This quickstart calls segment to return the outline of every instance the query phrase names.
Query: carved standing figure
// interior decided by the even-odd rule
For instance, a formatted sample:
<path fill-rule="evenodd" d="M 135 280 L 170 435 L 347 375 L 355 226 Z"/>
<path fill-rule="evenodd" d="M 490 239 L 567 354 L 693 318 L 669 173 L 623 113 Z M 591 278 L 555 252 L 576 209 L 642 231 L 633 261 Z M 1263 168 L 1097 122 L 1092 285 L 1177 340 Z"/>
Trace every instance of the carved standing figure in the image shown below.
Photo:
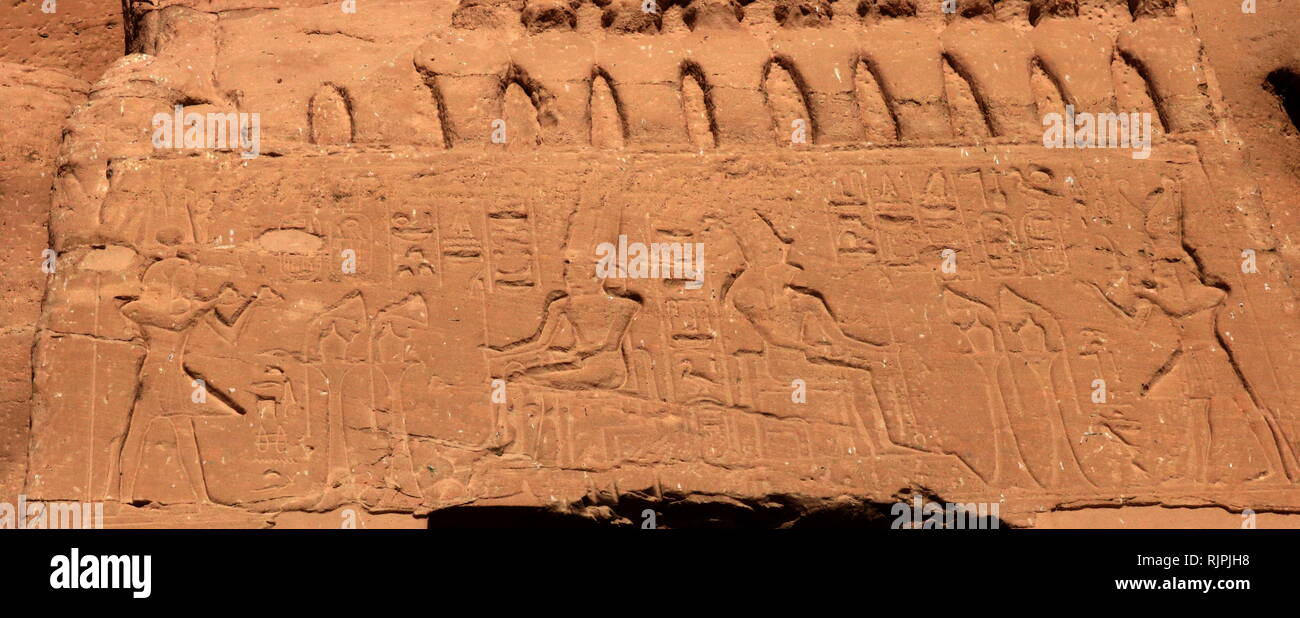
<path fill-rule="evenodd" d="M 169 419 L 189 487 L 201 503 L 209 501 L 191 415 L 234 415 L 239 413 L 225 404 L 213 391 L 215 385 L 200 383 L 184 369 L 185 349 L 192 327 L 215 306 L 237 294 L 232 288 L 223 287 L 220 295 L 208 300 L 201 300 L 196 293 L 197 282 L 194 266 L 185 258 L 169 257 L 152 264 L 144 274 L 140 297 L 123 306 L 122 313 L 141 327 L 147 350 L 140 372 L 140 395 L 132 412 L 121 453 L 119 499 L 129 502 L 138 498 L 135 490 L 145 453 L 145 439 L 158 420 Z"/>

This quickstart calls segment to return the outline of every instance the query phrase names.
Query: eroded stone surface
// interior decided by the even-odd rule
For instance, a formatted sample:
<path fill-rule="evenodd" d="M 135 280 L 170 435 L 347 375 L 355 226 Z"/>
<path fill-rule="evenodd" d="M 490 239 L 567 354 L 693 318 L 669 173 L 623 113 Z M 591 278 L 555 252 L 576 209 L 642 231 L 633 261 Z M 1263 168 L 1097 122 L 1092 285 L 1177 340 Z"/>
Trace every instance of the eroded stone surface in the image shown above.
<path fill-rule="evenodd" d="M 1202 55 L 1191 11 L 1161 2 L 1032 2 L 961 1 L 949 16 L 934 3 L 698 0 L 644 10 L 645 2 L 467 1 L 362 4 L 353 15 L 338 7 L 163 2 L 138 17 L 137 53 L 114 63 L 67 125 L 50 230 L 60 258 L 40 323 L 27 493 L 37 500 L 103 500 L 151 507 L 119 511 L 123 526 L 153 515 L 192 525 L 251 525 L 348 508 L 414 514 L 460 505 L 579 505 L 627 492 L 749 500 L 771 495 L 887 501 L 915 491 L 963 502 L 997 502 L 1008 521 L 1032 524 L 1034 511 L 1127 503 L 1286 511 L 1300 508 L 1295 323 L 1289 242 L 1237 148 L 1222 83 Z M 1067 105 L 1093 112 L 1151 113 L 1157 132 L 1149 159 L 1125 150 L 1045 149 L 1042 117 Z M 257 158 L 241 158 L 239 149 L 156 149 L 153 117 L 182 112 L 260 114 Z M 611 277 L 597 266 L 602 245 L 664 244 L 682 250 L 643 277 Z M 703 269 L 680 268 L 699 244 Z"/>
<path fill-rule="evenodd" d="M 0 61 L 65 71 L 85 81 L 93 81 L 110 65 L 124 54 L 125 46 L 123 0 L 14 0 L 5 4 L 0 20 L 0 33 L 4 33 L 0 45 Z"/>
<path fill-rule="evenodd" d="M 61 71 L 0 62 L 0 100 L 13 103 L 0 120 L 0 131 L 6 138 L 0 148 L 0 226 L 6 240 L 0 252 L 0 261 L 6 274 L 0 296 L 0 426 L 0 500 L 9 501 L 23 488 L 28 450 L 31 397 L 33 393 L 32 345 L 47 275 L 41 267 L 50 245 L 46 226 L 54 182 L 61 128 L 74 106 L 85 100 L 89 86 Z"/>

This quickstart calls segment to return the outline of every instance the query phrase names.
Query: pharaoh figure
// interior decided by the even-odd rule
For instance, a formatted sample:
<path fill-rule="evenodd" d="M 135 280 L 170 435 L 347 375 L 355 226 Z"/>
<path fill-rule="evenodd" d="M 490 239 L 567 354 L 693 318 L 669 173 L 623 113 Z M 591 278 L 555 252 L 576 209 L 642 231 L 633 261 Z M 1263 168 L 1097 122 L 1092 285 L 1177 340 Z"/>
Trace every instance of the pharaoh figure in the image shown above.
<path fill-rule="evenodd" d="M 151 131 L 141 130 L 159 110 L 171 110 L 177 101 L 202 101 L 217 106 L 212 111 L 227 111 L 229 101 L 214 87 L 217 16 L 177 5 L 146 12 L 135 41 L 143 47 L 108 66 L 88 101 L 77 109 L 66 123 L 49 225 L 52 241 L 59 250 L 82 246 L 133 247 L 145 261 L 160 257 L 146 283 L 137 269 L 118 269 L 90 278 L 60 270 L 49 289 L 49 322 L 94 320 L 84 328 L 94 354 L 87 367 L 96 374 L 109 368 L 144 368 L 138 379 L 152 386 L 148 392 L 98 393 L 93 401 L 66 402 L 68 414 L 98 416 L 127 434 L 93 461 L 95 476 L 87 479 L 91 496 L 132 500 L 150 426 L 177 425 L 177 432 L 187 434 L 191 426 L 184 417 L 153 423 L 167 414 L 192 410 L 165 406 L 163 402 L 183 395 L 182 403 L 191 404 L 192 382 L 179 367 L 178 349 L 184 346 L 189 326 L 204 316 L 207 308 L 191 288 L 184 294 L 173 290 L 172 279 L 191 286 L 193 278 L 173 275 L 192 271 L 192 266 L 179 259 L 159 241 L 188 242 L 190 231 L 203 229 L 186 208 L 178 208 L 172 197 L 187 190 L 194 177 L 178 183 L 176 177 L 158 188 L 172 190 L 119 201 L 123 181 L 151 194 L 146 177 L 166 174 L 116 173 L 110 167 L 114 162 L 156 155 Z M 194 441 L 178 435 L 182 464 L 199 501 L 206 500 Z M 129 325 L 130 314 L 102 312 L 122 297 L 134 297 L 131 310 L 140 322 Z M 143 335 L 148 359 L 143 365 L 139 346 L 116 343 L 134 335 L 136 326 Z M 220 404 L 207 397 L 207 409 L 216 412 Z M 101 458 L 107 461 L 108 476 L 101 476 Z M 202 211 L 202 204 L 190 204 L 194 211 Z M 94 279 L 93 288 L 79 281 Z M 49 382 L 38 376 L 37 387 Z"/>
<path fill-rule="evenodd" d="M 1066 104 L 1073 105 L 1078 112 L 1099 113 L 1114 112 L 1115 97 L 1111 72 L 1113 45 L 1109 36 L 1090 22 L 1079 18 L 1079 0 L 1034 0 L 1031 4 L 1031 19 L 1035 20 L 1031 38 L 1035 53 L 1046 72 L 1060 89 Z"/>
<path fill-rule="evenodd" d="M 1222 290 L 1203 285 L 1197 277 L 1195 266 L 1184 252 L 1159 253 L 1154 288 L 1139 288 L 1138 294 L 1156 305 L 1177 322 L 1182 334 L 1182 355 L 1170 376 L 1183 384 L 1191 415 L 1189 419 L 1189 455 L 1186 475 L 1189 479 L 1204 483 L 1225 480 L 1211 475 L 1212 461 L 1226 446 L 1213 440 L 1211 427 L 1228 419 L 1244 418 L 1258 443 L 1266 475 L 1258 480 L 1296 480 L 1300 467 L 1273 413 L 1255 402 L 1243 383 L 1243 378 L 1232 369 L 1232 361 L 1218 336 L 1216 315 L 1226 295 Z"/>
<path fill-rule="evenodd" d="M 686 57 L 677 39 L 661 35 L 662 11 L 654 4 L 655 11 L 644 11 L 645 0 L 603 0 L 597 4 L 603 4 L 602 24 L 608 36 L 599 43 L 597 59 L 598 68 L 608 79 L 623 119 L 628 143 L 641 146 L 682 146 L 689 142 L 683 110 L 682 87 L 682 70 Z"/>
<path fill-rule="evenodd" d="M 1134 63 L 1149 85 L 1152 96 L 1167 130 L 1171 132 L 1183 132 L 1210 129 L 1213 124 L 1206 89 L 1205 72 L 1200 62 L 1201 48 L 1200 42 L 1190 27 L 1176 17 L 1177 0 L 1127 0 L 1135 22 L 1122 32 L 1117 41 L 1117 47 L 1128 60 Z"/>
<path fill-rule="evenodd" d="M 1151 272 L 1135 290 L 1138 296 L 1156 305 L 1177 324 L 1181 333 L 1182 353 L 1162 384 L 1181 383 L 1192 414 L 1189 420 L 1189 450 L 1187 477 L 1198 482 L 1223 481 L 1210 473 L 1216 459 L 1231 458 L 1228 466 L 1249 475 L 1253 470 L 1242 461 L 1251 455 L 1233 452 L 1233 445 L 1214 441 L 1211 427 L 1244 419 L 1259 445 L 1255 452 L 1263 455 L 1263 475 L 1251 480 L 1275 482 L 1300 479 L 1300 465 L 1273 412 L 1255 401 L 1242 375 L 1237 372 L 1218 327 L 1219 312 L 1227 293 L 1202 281 L 1199 267 L 1184 248 L 1180 236 L 1182 213 L 1181 196 L 1173 182 L 1167 181 L 1162 199 L 1147 214 L 1146 227 L 1154 242 L 1154 262 Z"/>
<path fill-rule="evenodd" d="M 820 296 L 806 292 L 801 280 L 802 269 L 787 260 L 787 247 L 767 224 L 751 213 L 736 235 L 747 266 L 735 280 L 727 294 L 726 300 L 761 338 L 768 367 L 772 377 L 785 384 L 805 376 L 824 376 L 828 367 L 868 372 L 875 401 L 870 401 L 860 390 L 854 393 L 855 404 L 874 454 L 914 452 L 897 446 L 911 442 L 914 423 L 905 408 L 905 388 L 898 363 L 891 358 L 893 350 L 885 345 L 860 341 L 845 334 Z"/>
<path fill-rule="evenodd" d="M 1041 135 L 1042 128 L 1031 83 L 1033 50 L 1027 38 L 1007 25 L 996 21 L 993 0 L 957 0 L 957 12 L 945 30 L 942 37 L 945 53 L 958 73 L 967 80 L 986 117 L 993 136 L 1006 136 L 1025 139 Z"/>
<path fill-rule="evenodd" d="M 770 54 L 768 46 L 761 40 L 747 32 L 741 24 L 743 9 L 733 0 L 692 0 L 682 15 L 691 32 L 687 39 L 689 66 L 700 77 L 710 107 L 718 145 L 722 147 L 750 144 L 772 144 L 775 140 L 771 118 L 767 111 L 763 85 Z"/>
<path fill-rule="evenodd" d="M 916 18 L 915 0 L 862 0 L 858 10 L 867 27 L 860 44 L 862 56 L 877 81 L 896 124 L 899 139 L 906 140 L 950 138 L 952 133 L 945 95 L 942 46 L 929 27 Z"/>
<path fill-rule="evenodd" d="M 504 17 L 496 5 L 501 3 L 481 0 L 462 0 L 452 16 L 452 30 L 426 41 L 415 53 L 414 63 L 436 98 L 439 108 L 446 146 L 490 145 L 495 122 L 503 118 L 504 92 L 511 66 L 509 52 L 504 43 Z"/>
<path fill-rule="evenodd" d="M 577 2 L 573 0 L 528 0 L 520 18 L 528 34 L 509 45 L 513 74 L 511 79 L 519 82 L 529 94 L 536 108 L 543 143 L 552 146 L 575 146 L 588 144 L 590 136 L 590 99 L 595 59 L 595 48 L 588 38 L 575 32 Z"/>
<path fill-rule="evenodd" d="M 624 339 L 632 319 L 641 307 L 637 301 L 611 293 L 598 275 L 596 239 L 613 237 L 596 231 L 617 223 L 617 219 L 595 204 L 583 203 L 575 215 L 574 230 L 566 242 L 564 275 L 565 295 L 547 304 L 538 333 L 530 339 L 512 344 L 502 351 L 490 354 L 495 368 L 492 375 L 558 389 L 577 390 L 594 388 L 610 390 L 622 387 L 629 374 L 623 348 Z"/>
<path fill-rule="evenodd" d="M 222 286 L 220 294 L 212 293 L 207 301 L 200 297 L 202 292 L 209 292 L 200 280 L 193 264 L 183 257 L 167 257 L 151 264 L 144 274 L 140 296 L 122 307 L 123 315 L 139 325 L 148 349 L 140 369 L 140 395 L 132 412 L 120 458 L 120 487 L 117 498 L 129 502 L 137 499 L 135 488 L 140 477 L 145 456 L 145 440 L 160 420 L 165 419 L 174 434 L 180 460 L 190 488 L 199 502 L 210 503 L 191 417 L 203 415 L 235 415 L 240 413 L 212 394 L 216 385 L 203 383 L 188 374 L 184 366 L 186 347 L 194 325 L 205 316 L 211 318 L 213 307 L 238 295 L 231 287 Z"/>
<path fill-rule="evenodd" d="M 804 95 L 811 121 L 813 141 L 819 144 L 854 143 L 862 141 L 865 137 L 855 92 L 854 73 L 858 56 L 853 36 L 844 31 L 831 28 L 832 8 L 828 0 L 784 0 L 775 8 L 775 16 L 782 29 L 773 35 L 772 45 L 776 60 L 791 70 Z"/>

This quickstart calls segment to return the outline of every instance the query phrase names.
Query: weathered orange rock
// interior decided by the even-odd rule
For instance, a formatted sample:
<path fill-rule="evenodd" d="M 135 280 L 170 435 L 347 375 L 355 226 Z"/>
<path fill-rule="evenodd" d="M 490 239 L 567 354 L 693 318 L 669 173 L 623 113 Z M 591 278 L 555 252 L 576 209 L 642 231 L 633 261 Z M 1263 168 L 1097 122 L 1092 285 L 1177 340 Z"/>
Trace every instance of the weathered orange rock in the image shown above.
<path fill-rule="evenodd" d="M 0 62 L 0 100 L 8 102 L 5 115 L 0 118 L 0 133 L 7 137 L 0 146 L 0 229 L 4 230 L 5 243 L 0 248 L 0 261 L 6 274 L 0 296 L 0 500 L 10 501 L 22 491 L 29 445 L 30 401 L 33 393 L 32 345 L 49 268 L 54 265 L 46 226 L 55 176 L 60 130 L 74 106 L 85 99 L 89 85 L 61 71 Z"/>
<path fill-rule="evenodd" d="M 330 525 L 353 508 L 372 526 L 459 505 L 545 506 L 609 515 L 595 506 L 626 493 L 749 504 L 775 494 L 826 505 L 845 498 L 882 503 L 918 493 L 964 503 L 995 503 L 1010 524 L 1069 525 L 1041 512 L 1129 504 L 1288 512 L 1300 509 L 1300 390 L 1288 380 L 1300 363 L 1291 236 L 1296 129 L 1280 107 L 1295 82 L 1295 2 L 1261 2 L 1255 15 L 1163 1 L 959 0 L 947 15 L 939 3 L 894 0 L 514 1 L 302 3 L 169 1 L 132 9 L 130 50 L 104 73 L 64 127 L 49 229 L 58 258 L 37 328 L 30 441 L 24 490 L 32 499 L 110 501 L 116 525 Z M 1077 127 L 1119 114 L 1140 137 L 1110 148 L 1076 148 Z M 1270 24 L 1256 62 L 1233 55 L 1252 19 Z M 1206 18 L 1234 25 L 1201 41 L 1193 25 Z"/>
<path fill-rule="evenodd" d="M 23 0 L 6 5 L 0 21 L 4 36 L 0 43 L 0 62 L 61 70 L 88 82 L 93 81 L 113 62 L 123 55 L 126 45 L 125 23 L 122 0 Z"/>

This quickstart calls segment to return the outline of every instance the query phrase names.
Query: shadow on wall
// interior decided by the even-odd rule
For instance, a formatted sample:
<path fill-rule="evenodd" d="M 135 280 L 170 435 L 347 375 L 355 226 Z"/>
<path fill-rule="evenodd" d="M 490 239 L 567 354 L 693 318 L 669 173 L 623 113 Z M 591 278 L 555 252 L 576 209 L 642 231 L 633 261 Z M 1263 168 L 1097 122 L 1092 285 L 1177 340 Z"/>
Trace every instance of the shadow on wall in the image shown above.
<path fill-rule="evenodd" d="M 609 500 L 607 493 L 599 500 L 585 499 L 564 510 L 543 507 L 475 506 L 453 507 L 432 512 L 427 519 L 429 529 L 506 528 L 545 529 L 649 528 L 676 529 L 874 529 L 887 530 L 895 528 L 899 518 L 896 504 L 911 504 L 911 494 L 900 494 L 899 502 L 837 501 L 820 501 L 805 502 L 789 496 L 777 496 L 740 500 L 727 497 L 665 494 L 664 499 L 656 498 L 648 492 L 630 492 L 620 496 L 616 502 Z M 993 516 L 971 517 L 968 529 L 1014 529 L 1012 525 Z M 943 499 L 926 496 L 925 501 L 943 504 Z"/>
<path fill-rule="evenodd" d="M 1276 96 L 1289 117 L 1294 128 L 1300 132 L 1300 75 L 1289 69 L 1278 69 L 1269 74 L 1265 81 L 1264 88 Z"/>

